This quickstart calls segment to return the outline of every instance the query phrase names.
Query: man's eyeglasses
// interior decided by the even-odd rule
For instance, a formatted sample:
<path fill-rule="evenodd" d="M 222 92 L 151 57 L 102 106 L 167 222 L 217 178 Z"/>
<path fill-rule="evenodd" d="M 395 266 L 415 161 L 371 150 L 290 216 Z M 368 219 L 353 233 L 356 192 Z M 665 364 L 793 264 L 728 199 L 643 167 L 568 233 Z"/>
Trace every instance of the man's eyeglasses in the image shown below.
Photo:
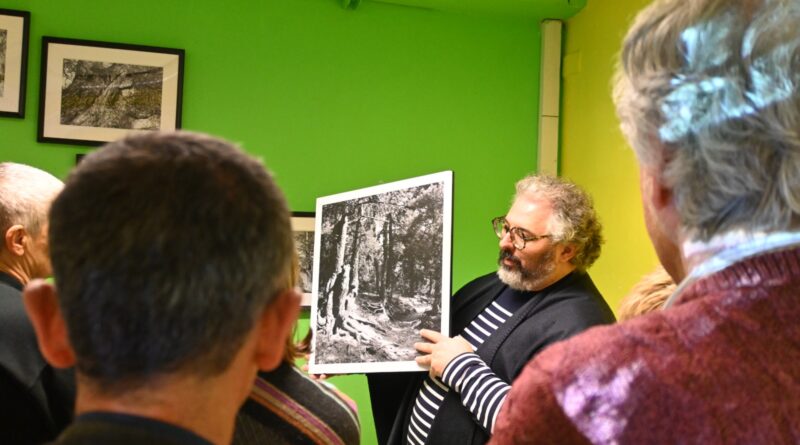
<path fill-rule="evenodd" d="M 543 238 L 552 238 L 552 235 L 548 234 L 542 235 L 534 235 L 526 230 L 519 227 L 510 227 L 504 217 L 497 217 L 492 220 L 492 225 L 495 232 L 499 239 L 502 239 L 507 233 L 510 234 L 510 238 L 513 246 L 518 250 L 524 249 L 527 241 L 536 241 Z"/>

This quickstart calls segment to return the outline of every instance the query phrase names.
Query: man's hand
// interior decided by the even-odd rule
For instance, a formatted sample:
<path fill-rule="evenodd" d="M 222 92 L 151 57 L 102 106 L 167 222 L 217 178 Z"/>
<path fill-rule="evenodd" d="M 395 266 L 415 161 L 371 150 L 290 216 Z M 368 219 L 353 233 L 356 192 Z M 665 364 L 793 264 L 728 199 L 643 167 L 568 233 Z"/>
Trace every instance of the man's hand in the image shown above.
<path fill-rule="evenodd" d="M 473 352 L 472 346 L 464 339 L 460 336 L 450 338 L 438 332 L 426 329 L 420 330 L 420 335 L 431 343 L 421 342 L 415 343 L 414 346 L 419 352 L 427 354 L 416 358 L 416 362 L 421 366 L 430 366 L 430 377 L 440 377 L 448 364 L 457 356 L 467 352 Z"/>

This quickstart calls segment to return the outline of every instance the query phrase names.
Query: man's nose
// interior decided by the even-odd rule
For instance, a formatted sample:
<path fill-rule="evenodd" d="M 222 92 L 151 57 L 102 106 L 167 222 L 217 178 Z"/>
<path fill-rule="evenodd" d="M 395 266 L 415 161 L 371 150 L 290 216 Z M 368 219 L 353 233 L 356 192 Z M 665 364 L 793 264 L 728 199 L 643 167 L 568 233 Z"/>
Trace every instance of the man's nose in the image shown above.
<path fill-rule="evenodd" d="M 512 240 L 512 235 L 510 231 L 509 231 L 505 233 L 504 233 L 502 237 L 499 239 L 499 247 L 502 249 L 511 251 L 515 250 Z"/>

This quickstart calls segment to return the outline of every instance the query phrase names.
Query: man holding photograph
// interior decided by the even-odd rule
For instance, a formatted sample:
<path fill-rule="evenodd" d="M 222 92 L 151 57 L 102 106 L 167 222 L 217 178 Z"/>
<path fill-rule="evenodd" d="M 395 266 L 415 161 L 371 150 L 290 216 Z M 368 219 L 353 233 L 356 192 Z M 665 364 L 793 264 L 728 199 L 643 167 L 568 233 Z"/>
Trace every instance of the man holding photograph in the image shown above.
<path fill-rule="evenodd" d="M 504 403 L 509 386 L 528 360 L 548 345 L 576 334 L 592 326 L 614 322 L 614 315 L 585 271 L 600 256 L 601 228 L 589 196 L 574 183 L 548 176 L 528 176 L 517 183 L 515 200 L 507 214 L 491 221 L 500 242 L 499 270 L 470 282 L 452 297 L 452 332 L 458 335 L 450 338 L 433 331 L 422 330 L 424 341 L 415 345 L 423 355 L 416 359 L 419 364 L 430 368 L 429 374 L 369 374 L 368 378 L 379 443 L 483 444 L 490 438 L 496 417 Z"/>

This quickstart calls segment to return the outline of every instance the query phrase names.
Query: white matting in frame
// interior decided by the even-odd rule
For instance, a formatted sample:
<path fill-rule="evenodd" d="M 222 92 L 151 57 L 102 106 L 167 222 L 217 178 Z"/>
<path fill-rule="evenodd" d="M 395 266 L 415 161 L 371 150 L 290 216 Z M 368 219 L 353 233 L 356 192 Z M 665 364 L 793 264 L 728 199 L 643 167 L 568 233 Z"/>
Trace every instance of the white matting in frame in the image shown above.
<path fill-rule="evenodd" d="M 449 335 L 453 175 L 450 170 L 316 199 L 313 295 L 310 323 L 313 333 L 312 354 L 309 361 L 309 372 L 319 374 L 424 371 L 414 360 L 418 355 L 412 344 L 421 340 L 419 329 L 427 328 Z"/>
<path fill-rule="evenodd" d="M 313 280 L 313 265 L 314 243 L 315 217 L 314 212 L 292 212 L 291 222 L 293 234 L 298 256 L 298 281 L 297 285 L 302 291 L 302 295 L 301 306 L 305 309 L 310 308 L 313 294 L 312 290 Z"/>
<path fill-rule="evenodd" d="M 157 130 L 174 130 L 180 128 L 184 50 L 114 43 L 44 37 L 43 44 L 38 141 L 91 145 L 98 145 L 121 138 L 129 134 Z"/>
<path fill-rule="evenodd" d="M 0 9 L 0 116 L 24 118 L 28 44 L 30 13 L 26 11 L 20 11 Z"/>

